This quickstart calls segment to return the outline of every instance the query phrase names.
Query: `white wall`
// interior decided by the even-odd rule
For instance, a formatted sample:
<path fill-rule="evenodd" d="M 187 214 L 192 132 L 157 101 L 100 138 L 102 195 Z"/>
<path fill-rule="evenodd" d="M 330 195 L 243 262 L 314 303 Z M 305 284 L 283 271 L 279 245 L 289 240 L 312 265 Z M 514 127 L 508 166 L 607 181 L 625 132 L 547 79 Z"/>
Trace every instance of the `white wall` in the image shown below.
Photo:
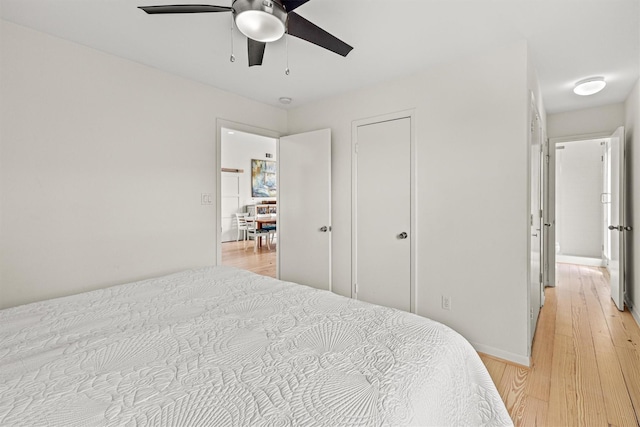
<path fill-rule="evenodd" d="M 538 74 L 530 51 L 527 49 L 527 85 L 534 98 L 535 104 L 539 114 L 544 135 L 546 135 L 547 127 L 547 112 L 543 100 L 541 88 L 539 84 Z"/>
<path fill-rule="evenodd" d="M 240 190 L 239 209 L 233 212 L 246 212 L 245 205 L 259 203 L 264 200 L 275 200 L 275 198 L 253 198 L 251 186 L 251 163 L 252 159 L 276 161 L 276 139 L 261 136 L 238 131 L 234 131 L 234 134 L 229 134 L 227 129 L 223 129 L 221 141 L 221 160 L 222 168 L 241 169 L 243 173 L 238 173 Z M 237 229 L 233 224 L 229 224 L 229 220 L 235 221 L 235 218 L 228 217 L 225 224 L 226 211 L 223 199 L 222 211 L 223 229 L 222 241 L 236 240 L 237 236 Z M 267 152 L 271 154 L 271 158 L 266 157 Z M 225 234 L 226 228 L 231 230 Z"/>
<path fill-rule="evenodd" d="M 547 133 L 549 138 L 555 138 L 598 133 L 607 133 L 611 134 L 620 126 L 624 126 L 625 114 L 625 105 L 622 103 L 605 106 L 568 112 L 547 115 Z"/>
<path fill-rule="evenodd" d="M 415 108 L 416 118 L 418 215 L 417 224 L 418 254 L 417 301 L 418 313 L 443 322 L 458 330 L 480 350 L 522 363 L 527 363 L 528 224 L 527 129 L 528 115 L 527 52 L 525 43 L 437 67 L 410 77 L 354 92 L 289 111 L 289 131 L 293 133 L 328 127 L 332 129 L 333 287 L 337 293 L 349 296 L 351 292 L 351 124 L 354 120 Z M 441 310 L 441 295 L 452 296 L 452 311 Z"/>
<path fill-rule="evenodd" d="M 89 290 L 215 262 L 215 205 L 201 206 L 200 193 L 215 193 L 215 159 L 216 117 L 282 132 L 286 130 L 286 111 L 250 100 L 6 22 L 1 23 L 0 149 L 2 221 L 0 225 L 0 308 Z"/>
<path fill-rule="evenodd" d="M 559 144 L 564 149 L 556 149 L 556 241 L 559 245 L 560 251 L 558 255 L 575 256 L 600 259 L 602 254 L 603 234 L 603 209 L 600 199 L 603 189 L 602 156 L 604 151 L 599 139 L 588 141 L 578 141 Z"/>
<path fill-rule="evenodd" d="M 625 103 L 626 116 L 625 125 L 626 136 L 627 176 L 627 224 L 634 227 L 632 232 L 625 233 L 627 237 L 627 284 L 626 297 L 636 320 L 640 325 L 640 274 L 638 270 L 640 266 L 640 81 L 637 82 Z"/>

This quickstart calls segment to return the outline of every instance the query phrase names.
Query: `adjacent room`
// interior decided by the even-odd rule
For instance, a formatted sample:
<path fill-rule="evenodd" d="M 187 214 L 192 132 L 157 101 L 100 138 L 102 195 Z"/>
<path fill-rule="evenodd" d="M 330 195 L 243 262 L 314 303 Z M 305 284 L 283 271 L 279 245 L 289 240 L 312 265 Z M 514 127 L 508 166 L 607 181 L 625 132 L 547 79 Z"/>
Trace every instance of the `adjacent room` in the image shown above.
<path fill-rule="evenodd" d="M 495 426 L 640 425 L 640 195 L 640 3 L 636 0 L 403 0 L 391 3 L 378 0 L 218 0 L 203 4 L 146 0 L 0 0 L 0 425 L 249 425 L 490 425 Z"/>
<path fill-rule="evenodd" d="M 222 226 L 221 239 L 222 264 L 241 268 L 276 278 L 277 226 L 277 176 L 276 139 L 230 129 L 222 128 L 221 141 L 221 215 Z"/>

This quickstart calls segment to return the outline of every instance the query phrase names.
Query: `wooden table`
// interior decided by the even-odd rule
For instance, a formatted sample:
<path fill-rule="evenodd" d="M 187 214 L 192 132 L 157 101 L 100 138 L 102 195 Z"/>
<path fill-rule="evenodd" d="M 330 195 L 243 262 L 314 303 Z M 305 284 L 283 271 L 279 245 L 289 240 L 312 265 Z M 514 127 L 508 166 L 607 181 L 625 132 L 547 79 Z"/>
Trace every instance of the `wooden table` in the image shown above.
<path fill-rule="evenodd" d="M 256 223 L 256 229 L 261 229 L 263 225 L 264 224 L 276 224 L 277 221 L 275 217 L 266 217 L 262 218 L 256 217 L 252 220 Z"/>

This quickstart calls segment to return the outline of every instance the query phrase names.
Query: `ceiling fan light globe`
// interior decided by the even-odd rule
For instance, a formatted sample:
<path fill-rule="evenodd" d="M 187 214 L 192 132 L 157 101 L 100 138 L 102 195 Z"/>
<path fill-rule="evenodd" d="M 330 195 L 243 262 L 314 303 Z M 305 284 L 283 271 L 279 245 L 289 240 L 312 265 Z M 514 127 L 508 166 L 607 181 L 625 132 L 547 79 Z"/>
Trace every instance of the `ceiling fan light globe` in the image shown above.
<path fill-rule="evenodd" d="M 271 42 L 280 39 L 285 33 L 285 23 L 277 17 L 261 10 L 247 10 L 235 15 L 235 21 L 237 28 L 246 36 L 254 40 L 261 42 Z"/>
<path fill-rule="evenodd" d="M 603 77 L 596 77 L 587 79 L 577 82 L 574 88 L 574 93 L 578 95 L 585 96 L 592 95 L 601 91 L 606 85 L 606 83 Z"/>

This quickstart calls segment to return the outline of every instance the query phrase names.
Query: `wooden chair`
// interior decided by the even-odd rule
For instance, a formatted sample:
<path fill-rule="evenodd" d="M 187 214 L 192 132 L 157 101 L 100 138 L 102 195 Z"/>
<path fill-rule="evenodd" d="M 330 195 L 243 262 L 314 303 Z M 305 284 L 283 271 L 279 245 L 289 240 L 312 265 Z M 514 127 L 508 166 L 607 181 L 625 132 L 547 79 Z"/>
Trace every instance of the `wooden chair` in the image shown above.
<path fill-rule="evenodd" d="M 268 232 L 268 243 L 269 241 L 272 245 L 273 244 L 273 240 L 275 236 L 277 238 L 276 234 L 277 232 L 277 226 L 272 224 L 266 224 L 268 225 L 263 225 L 263 230 L 269 231 Z M 268 244 L 269 248 L 270 250 L 270 244 L 269 246 Z"/>
<path fill-rule="evenodd" d="M 236 242 L 240 240 L 241 231 L 242 232 L 243 240 L 244 240 L 248 239 L 247 232 L 250 226 L 246 219 L 249 214 L 250 213 L 235 213 L 236 220 L 238 232 L 237 230 L 237 238 Z"/>
<path fill-rule="evenodd" d="M 249 226 L 249 227 L 246 231 L 248 237 L 253 236 L 254 238 L 254 252 L 256 254 L 259 240 L 260 239 L 265 236 L 266 240 L 268 249 L 271 250 L 269 238 L 269 231 L 265 229 L 257 229 L 254 227 Z M 247 247 L 246 240 L 245 241 L 245 251 Z"/>

